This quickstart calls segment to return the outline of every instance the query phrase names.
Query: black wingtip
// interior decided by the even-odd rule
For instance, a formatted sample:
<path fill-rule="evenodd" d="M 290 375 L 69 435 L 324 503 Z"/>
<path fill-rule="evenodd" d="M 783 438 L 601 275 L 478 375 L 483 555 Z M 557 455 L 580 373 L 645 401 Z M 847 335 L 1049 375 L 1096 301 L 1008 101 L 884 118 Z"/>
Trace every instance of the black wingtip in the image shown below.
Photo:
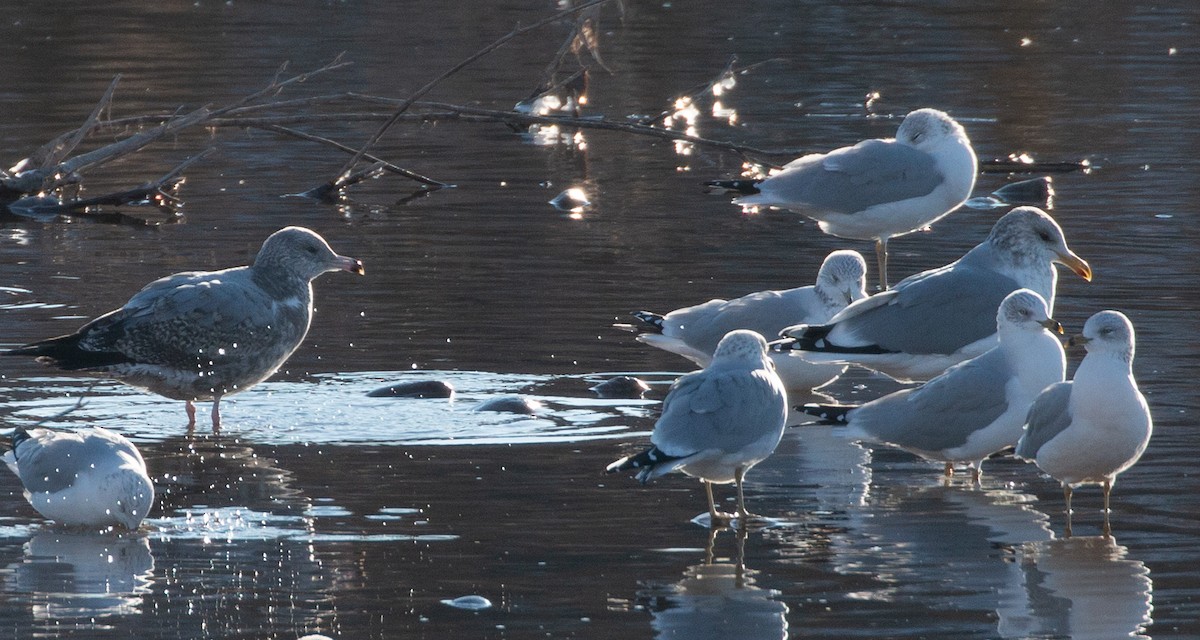
<path fill-rule="evenodd" d="M 124 354 L 114 352 L 90 351 L 80 347 L 81 334 L 76 333 L 57 337 L 21 346 L 0 353 L 0 355 L 35 357 L 39 362 L 52 365 L 64 370 L 81 370 L 101 368 L 131 362 Z"/>
<path fill-rule="evenodd" d="M 623 458 L 612 463 L 606 469 L 606 473 L 614 473 L 634 469 L 638 469 L 637 479 L 644 484 L 649 480 L 650 471 L 657 465 L 679 459 L 679 456 L 672 456 L 664 453 L 656 447 L 652 447 L 634 455 Z"/>
<path fill-rule="evenodd" d="M 736 179 L 734 180 L 719 180 L 706 182 L 705 186 L 712 188 L 717 188 L 742 195 L 752 195 L 760 193 L 760 189 L 756 186 L 763 181 L 759 179 Z"/>
<path fill-rule="evenodd" d="M 661 332 L 664 326 L 664 318 L 662 315 L 642 310 L 633 312 L 629 314 L 636 318 L 650 329 Z"/>
<path fill-rule="evenodd" d="M 839 405 L 827 404 L 809 403 L 794 408 L 804 413 L 819 418 L 821 424 L 846 424 L 848 421 L 848 414 L 858 406 L 854 405 Z"/>
<path fill-rule="evenodd" d="M 781 352 L 786 350 L 816 352 L 874 355 L 897 353 L 874 344 L 853 347 L 834 344 L 827 339 L 835 324 L 823 325 L 801 325 L 787 331 L 784 339 L 775 342 L 780 345 L 773 350 Z"/>

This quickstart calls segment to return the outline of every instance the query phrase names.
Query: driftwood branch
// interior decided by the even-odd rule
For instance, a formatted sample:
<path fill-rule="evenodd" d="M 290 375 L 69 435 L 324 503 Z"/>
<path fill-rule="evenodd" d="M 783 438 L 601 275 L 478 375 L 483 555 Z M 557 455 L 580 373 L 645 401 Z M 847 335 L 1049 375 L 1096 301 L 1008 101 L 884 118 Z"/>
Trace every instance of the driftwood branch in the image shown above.
<path fill-rule="evenodd" d="M 518 28 L 478 51 L 453 67 L 435 78 L 419 89 L 401 103 L 390 118 L 386 120 L 351 159 L 343 166 L 338 175 L 328 183 L 327 190 L 336 191 L 342 188 L 339 184 L 342 180 L 349 176 L 352 169 L 362 158 L 365 153 L 389 130 L 414 103 L 427 94 L 440 83 L 513 39 L 563 18 L 611 1 L 612 0 L 591 0 L 578 6 L 567 9 L 522 28 Z"/>

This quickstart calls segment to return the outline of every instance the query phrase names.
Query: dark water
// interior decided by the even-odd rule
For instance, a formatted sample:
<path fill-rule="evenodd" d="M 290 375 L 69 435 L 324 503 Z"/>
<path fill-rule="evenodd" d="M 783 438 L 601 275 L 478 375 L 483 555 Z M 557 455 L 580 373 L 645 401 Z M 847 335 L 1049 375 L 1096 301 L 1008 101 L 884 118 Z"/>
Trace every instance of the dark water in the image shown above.
<path fill-rule="evenodd" d="M 149 534 L 122 538 L 62 533 L 41 525 L 9 474 L 0 475 L 1 629 L 9 637 L 293 638 L 315 631 L 338 637 L 707 637 L 1154 638 L 1200 636 L 1196 413 L 1198 240 L 1195 148 L 1200 148 L 1199 8 L 1173 6 L 864 2 L 630 3 L 623 18 L 606 9 L 599 34 L 606 71 L 592 73 L 587 113 L 617 117 L 660 113 L 681 93 L 714 79 L 734 53 L 744 65 L 766 60 L 720 99 L 736 120 L 700 100 L 699 135 L 799 153 L 895 133 L 896 119 L 863 117 L 863 96 L 877 90 L 876 113 L 894 116 L 925 105 L 946 109 L 964 123 L 982 159 L 1026 152 L 1039 160 L 1089 160 L 1094 171 L 1056 176 L 1053 213 L 1097 275 L 1091 285 L 1065 274 L 1055 315 L 1073 331 L 1096 309 L 1119 308 L 1131 316 L 1140 336 L 1135 371 L 1154 411 L 1156 434 L 1142 462 L 1122 476 L 1114 494 L 1115 540 L 1101 539 L 1098 490 L 1077 493 L 1076 538 L 1063 540 L 1059 488 L 1018 461 L 993 461 L 981 487 L 941 483 L 935 468 L 895 451 L 862 449 L 821 428 L 795 430 L 750 477 L 748 500 L 780 524 L 739 537 L 690 523 L 705 503 L 699 484 L 678 476 L 647 486 L 599 473 L 606 463 L 645 441 L 666 383 L 687 364 L 610 328 L 631 309 L 667 310 L 709 299 L 810 282 L 825 253 L 849 245 L 782 211 L 745 216 L 700 183 L 740 170 L 736 155 L 604 131 L 516 134 L 500 124 L 400 124 L 375 153 L 458 188 L 402 203 L 414 186 L 391 176 L 360 186 L 338 207 L 287 197 L 329 179 L 346 159 L 328 148 L 256 130 L 193 131 L 87 175 L 91 192 L 135 186 L 210 145 L 218 152 L 187 172 L 183 224 L 137 226 L 0 218 L 0 347 L 62 333 L 119 304 L 146 281 L 176 271 L 246 263 L 269 232 L 290 223 L 317 228 L 339 252 L 365 260 L 368 277 L 329 274 L 316 284 L 318 313 L 307 342 L 275 379 L 227 402 L 223 436 L 186 440 L 181 406 L 103 381 L 64 423 L 109 425 L 141 445 L 161 495 Z M 0 134 L 8 164 L 83 120 L 114 75 L 121 74 L 113 117 L 229 103 L 262 87 L 286 60 L 294 72 L 319 67 L 344 50 L 353 65 L 287 90 L 284 98 L 353 91 L 400 98 L 494 39 L 557 10 L 555 3 L 378 3 L 110 2 L 87 8 L 12 7 L 0 25 Z M 556 25 L 500 49 L 439 86 L 429 98 L 506 110 L 529 94 L 567 31 Z M 25 425 L 67 408 L 92 382 L 8 360 L 0 363 L 0 418 Z M 894 275 L 947 263 L 980 240 L 1000 212 L 964 209 L 927 232 L 892 242 Z M 446 379 L 459 390 L 455 401 L 365 398 L 365 392 L 396 381 Z M 648 400 L 599 400 L 587 387 L 618 373 L 636 373 L 656 384 Z M 840 401 L 866 400 L 896 385 L 856 371 L 826 390 Z M 484 400 L 519 393 L 544 403 L 534 416 L 474 412 Z M 376 125 L 349 121 L 300 127 L 358 146 Z M 546 203 L 574 185 L 586 190 L 593 206 L 575 218 Z M 483 596 L 494 606 L 474 613 L 441 603 L 467 594 Z M 986 195 L 1011 178 L 982 175 L 976 195 Z"/>

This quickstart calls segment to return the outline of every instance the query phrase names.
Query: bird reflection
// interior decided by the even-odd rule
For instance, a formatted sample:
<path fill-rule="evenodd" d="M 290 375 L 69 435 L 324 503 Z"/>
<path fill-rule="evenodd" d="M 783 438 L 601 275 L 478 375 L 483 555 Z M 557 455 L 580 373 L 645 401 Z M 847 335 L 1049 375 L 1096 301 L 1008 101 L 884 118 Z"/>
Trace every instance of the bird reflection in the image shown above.
<path fill-rule="evenodd" d="M 738 638 L 744 640 L 787 638 L 787 606 L 776 599 L 780 592 L 755 586 L 755 576 L 758 572 L 744 568 L 744 544 L 748 533 L 744 530 L 735 530 L 737 550 L 736 559 L 715 558 L 714 547 L 721 528 L 709 531 L 705 562 L 686 569 L 681 580 L 672 585 L 644 592 L 639 599 L 648 600 L 653 617 L 652 625 L 657 639 L 682 638 L 699 640 L 709 638 Z"/>
<path fill-rule="evenodd" d="M 1143 631 L 1151 623 L 1153 585 L 1148 568 L 1140 561 L 1128 558 L 1128 548 L 1118 544 L 1111 536 L 1069 538 L 1027 543 L 1017 548 L 1015 564 L 1023 574 L 1023 591 L 1016 600 L 1008 597 L 999 611 L 998 631 L 1003 638 L 1049 637 L 1096 638 L 1149 638 Z"/>
<path fill-rule="evenodd" d="M 96 533 L 46 528 L 37 532 L 24 546 L 24 558 L 8 567 L 8 591 L 28 594 L 34 618 L 40 620 L 86 619 L 111 616 L 140 614 L 144 596 L 149 593 L 154 570 L 154 563 L 147 535 L 134 533 Z"/>

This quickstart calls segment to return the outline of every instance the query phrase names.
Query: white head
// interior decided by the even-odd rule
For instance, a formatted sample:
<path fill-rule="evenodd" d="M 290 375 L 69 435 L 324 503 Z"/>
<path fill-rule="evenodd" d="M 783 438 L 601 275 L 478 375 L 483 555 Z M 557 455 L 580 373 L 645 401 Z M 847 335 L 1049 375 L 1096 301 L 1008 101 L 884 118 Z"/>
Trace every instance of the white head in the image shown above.
<path fill-rule="evenodd" d="M 896 140 L 907 145 L 928 151 L 932 147 L 937 147 L 947 141 L 954 141 L 971 146 L 964 128 L 946 113 L 937 109 L 923 108 L 911 112 L 905 117 L 897 131 Z"/>
<path fill-rule="evenodd" d="M 1082 334 L 1074 336 L 1069 340 L 1071 345 L 1084 345 L 1089 354 L 1094 353 L 1112 354 L 1131 364 L 1134 355 L 1135 345 L 1135 335 L 1133 325 L 1125 315 L 1117 311 L 1107 310 L 1096 313 L 1086 321 Z"/>
<path fill-rule="evenodd" d="M 769 363 L 766 340 L 756 331 L 740 329 L 728 332 L 718 344 L 713 357 L 713 364 L 739 364 L 756 367 Z"/>
<path fill-rule="evenodd" d="M 1019 289 L 1006 296 L 999 306 L 997 314 L 997 329 L 1001 336 L 1016 331 L 1025 331 L 1038 332 L 1047 330 L 1061 334 L 1063 330 L 1062 326 L 1056 321 L 1050 318 L 1046 301 L 1040 294 L 1028 289 Z"/>
<path fill-rule="evenodd" d="M 310 281 L 323 273 L 331 271 L 346 271 L 363 275 L 365 271 L 361 261 L 336 254 L 321 236 L 307 228 L 292 226 L 278 230 L 265 240 L 252 265 L 256 271 L 265 271 L 296 276 L 306 281 Z"/>
<path fill-rule="evenodd" d="M 818 273 L 815 285 L 816 292 L 827 305 L 843 308 L 854 301 L 866 297 L 866 263 L 861 254 L 852 250 L 838 250 L 830 253 L 823 262 Z"/>
<path fill-rule="evenodd" d="M 987 240 L 990 245 L 1017 264 L 1059 262 L 1089 282 L 1092 277 L 1091 266 L 1068 248 L 1063 231 L 1056 221 L 1039 208 L 1031 206 L 1016 207 L 998 220 L 993 227 Z"/>

